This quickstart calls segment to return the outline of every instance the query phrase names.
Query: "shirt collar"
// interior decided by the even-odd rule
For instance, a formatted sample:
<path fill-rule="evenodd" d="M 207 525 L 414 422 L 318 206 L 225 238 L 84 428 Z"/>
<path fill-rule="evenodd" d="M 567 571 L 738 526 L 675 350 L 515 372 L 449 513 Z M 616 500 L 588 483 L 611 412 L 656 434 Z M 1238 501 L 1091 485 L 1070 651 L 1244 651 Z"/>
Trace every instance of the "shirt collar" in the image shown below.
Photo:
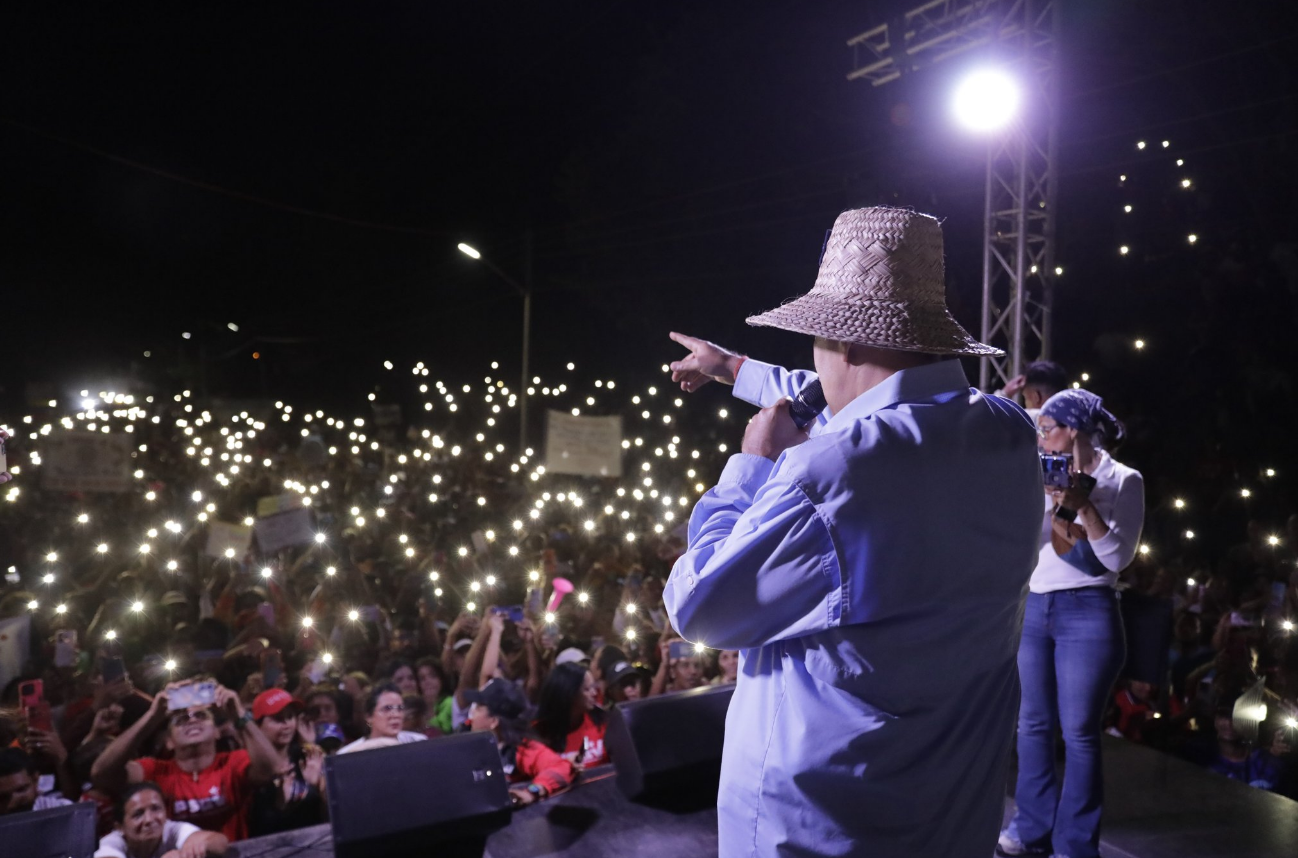
<path fill-rule="evenodd" d="M 1097 464 L 1091 475 L 1096 481 L 1106 480 L 1111 477 L 1114 471 L 1114 460 L 1106 451 L 1101 448 L 1096 450 Z"/>
<path fill-rule="evenodd" d="M 926 400 L 943 393 L 969 390 L 969 383 L 959 359 L 947 359 L 898 371 L 879 384 L 855 398 L 839 412 L 835 413 L 826 426 L 826 431 L 842 428 L 851 422 L 865 418 L 880 410 L 900 402 Z"/>

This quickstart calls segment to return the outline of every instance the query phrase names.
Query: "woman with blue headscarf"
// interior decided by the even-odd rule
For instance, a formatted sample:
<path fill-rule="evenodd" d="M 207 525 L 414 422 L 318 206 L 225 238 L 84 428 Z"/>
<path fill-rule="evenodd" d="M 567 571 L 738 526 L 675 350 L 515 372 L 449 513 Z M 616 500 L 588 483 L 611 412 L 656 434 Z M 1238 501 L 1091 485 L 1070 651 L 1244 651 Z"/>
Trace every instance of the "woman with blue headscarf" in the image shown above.
<path fill-rule="evenodd" d="M 1040 855 L 1097 858 L 1102 800 L 1101 747 L 1102 715 L 1125 657 L 1125 640 L 1114 584 L 1137 552 L 1144 515 L 1143 479 L 1139 472 L 1116 461 L 1109 453 L 1125 438 L 1122 425 L 1104 406 L 1100 397 L 1086 390 L 1070 389 L 1056 394 L 1044 403 L 1037 424 L 1043 453 L 1071 456 L 1065 487 L 1047 485 L 1038 564 L 1030 581 L 1018 661 L 1022 689 L 1017 742 L 1019 764 L 1014 818 L 1001 836 L 996 853 L 1003 856 Z M 1065 772 L 1061 784 L 1053 764 L 1056 726 L 1062 729 L 1066 748 Z"/>

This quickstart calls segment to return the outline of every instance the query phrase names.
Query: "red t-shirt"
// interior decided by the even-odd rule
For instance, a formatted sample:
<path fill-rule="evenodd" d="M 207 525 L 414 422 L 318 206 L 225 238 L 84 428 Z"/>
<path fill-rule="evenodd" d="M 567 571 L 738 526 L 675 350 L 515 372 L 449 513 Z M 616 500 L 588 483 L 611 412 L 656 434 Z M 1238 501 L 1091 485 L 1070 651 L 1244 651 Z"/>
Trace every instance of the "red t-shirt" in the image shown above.
<path fill-rule="evenodd" d="M 568 733 L 563 758 L 571 762 L 578 768 L 586 769 L 605 764 L 609 761 L 604 742 L 607 723 L 596 725 L 587 711 L 580 726 Z"/>
<path fill-rule="evenodd" d="M 218 752 L 211 766 L 200 772 L 193 774 L 182 771 L 173 759 L 141 758 L 135 761 L 142 767 L 144 779 L 158 783 L 163 792 L 164 798 L 170 804 L 169 815 L 172 820 L 187 822 L 206 830 L 222 832 L 231 842 L 247 838 L 247 806 L 252 794 L 246 782 L 250 761 L 247 751 L 237 750 L 232 752 Z"/>

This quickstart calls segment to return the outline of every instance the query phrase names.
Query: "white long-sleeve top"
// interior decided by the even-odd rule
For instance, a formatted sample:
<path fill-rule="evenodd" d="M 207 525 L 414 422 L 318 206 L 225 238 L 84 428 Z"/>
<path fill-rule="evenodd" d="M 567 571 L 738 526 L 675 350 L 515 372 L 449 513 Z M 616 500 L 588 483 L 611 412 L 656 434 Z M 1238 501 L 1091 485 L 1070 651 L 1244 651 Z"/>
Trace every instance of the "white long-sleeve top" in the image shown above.
<path fill-rule="evenodd" d="M 1092 475 L 1097 482 L 1089 497 L 1100 517 L 1109 526 L 1109 532 L 1100 539 L 1090 541 L 1090 549 L 1105 571 L 1101 574 L 1091 574 L 1075 566 L 1056 554 L 1051 542 L 1053 501 L 1049 494 L 1044 495 L 1044 514 L 1041 529 L 1038 563 L 1029 583 L 1031 592 L 1042 593 L 1092 586 L 1114 586 L 1121 571 L 1132 562 L 1138 549 L 1144 518 L 1144 498 L 1143 477 L 1139 472 L 1114 460 L 1107 452 L 1100 451 L 1098 463 Z"/>

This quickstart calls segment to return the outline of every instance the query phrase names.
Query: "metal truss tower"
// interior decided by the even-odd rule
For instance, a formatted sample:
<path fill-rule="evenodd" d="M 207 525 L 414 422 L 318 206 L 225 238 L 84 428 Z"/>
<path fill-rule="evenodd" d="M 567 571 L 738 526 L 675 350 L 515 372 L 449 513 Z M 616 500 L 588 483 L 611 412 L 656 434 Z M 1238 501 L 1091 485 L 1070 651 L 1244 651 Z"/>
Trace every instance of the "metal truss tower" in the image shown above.
<path fill-rule="evenodd" d="M 932 0 L 847 41 L 854 54 L 854 68 L 848 80 L 866 79 L 875 87 L 957 55 L 976 50 L 987 54 L 1020 80 L 1024 95 L 1015 124 L 989 143 L 986 176 L 981 340 L 1004 349 L 1007 355 L 982 361 L 979 384 L 984 391 L 1002 387 L 1030 361 L 1050 356 L 1052 298 L 1056 279 L 1062 272 L 1055 260 L 1058 141 L 1058 92 L 1057 31 L 1060 0 Z"/>

